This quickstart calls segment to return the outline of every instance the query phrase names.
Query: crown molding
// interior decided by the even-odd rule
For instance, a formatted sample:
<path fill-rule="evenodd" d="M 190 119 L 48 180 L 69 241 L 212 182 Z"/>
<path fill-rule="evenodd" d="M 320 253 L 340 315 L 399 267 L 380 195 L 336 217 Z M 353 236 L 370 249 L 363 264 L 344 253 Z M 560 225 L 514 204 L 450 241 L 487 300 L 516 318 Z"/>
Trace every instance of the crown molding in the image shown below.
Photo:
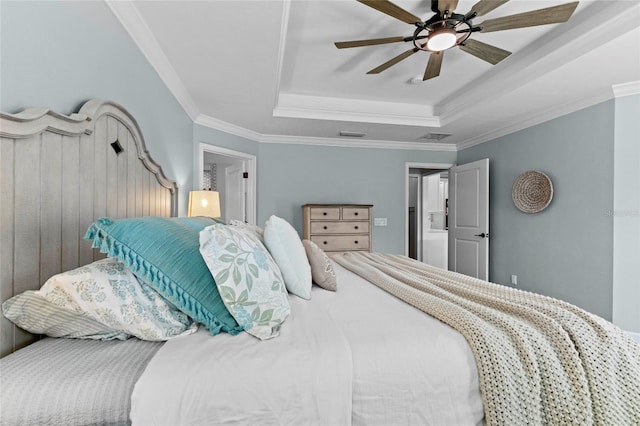
<path fill-rule="evenodd" d="M 627 96 L 640 94 L 640 81 L 633 81 L 627 83 L 617 84 L 613 85 L 612 88 L 615 99 L 616 98 Z"/>
<path fill-rule="evenodd" d="M 360 122 L 433 127 L 441 127 L 440 118 L 433 115 L 433 106 L 401 103 L 364 100 L 282 93 L 278 97 L 277 102 L 272 114 L 277 117 L 298 118 L 343 121 L 356 121 Z"/>
<path fill-rule="evenodd" d="M 283 144 L 306 145 L 355 148 L 401 149 L 406 150 L 439 151 L 453 152 L 457 151 L 456 145 L 452 144 L 442 144 L 432 143 L 387 141 L 369 140 L 355 140 L 336 138 L 306 137 L 278 135 L 263 135 L 259 143 Z"/>
<path fill-rule="evenodd" d="M 188 92 L 182 81 L 173 67 L 148 26 L 131 0 L 105 0 L 106 3 L 128 33 L 169 90 L 173 95 L 191 119 L 194 120 L 199 116 L 199 110 L 196 104 Z"/>
<path fill-rule="evenodd" d="M 311 137 L 304 136 L 276 135 L 263 134 L 205 115 L 201 114 L 195 119 L 194 123 L 216 130 L 222 131 L 226 133 L 245 138 L 259 143 L 280 144 L 307 145 L 340 147 L 361 148 L 398 149 L 413 150 L 442 151 L 456 151 L 456 145 L 452 144 L 442 144 L 434 143 L 387 141 L 335 138 Z"/>
<path fill-rule="evenodd" d="M 198 124 L 212 129 L 221 131 L 257 142 L 259 142 L 263 135 L 259 133 L 237 125 L 202 114 L 199 114 L 194 121 L 194 124 Z"/>
<path fill-rule="evenodd" d="M 560 117 L 600 103 L 609 100 L 612 96 L 609 90 L 604 90 L 597 94 L 568 104 L 561 105 L 555 108 L 545 110 L 541 113 L 528 117 L 526 117 L 519 121 L 504 127 L 463 141 L 456 144 L 458 151 L 504 136 L 511 134 L 516 132 Z"/>

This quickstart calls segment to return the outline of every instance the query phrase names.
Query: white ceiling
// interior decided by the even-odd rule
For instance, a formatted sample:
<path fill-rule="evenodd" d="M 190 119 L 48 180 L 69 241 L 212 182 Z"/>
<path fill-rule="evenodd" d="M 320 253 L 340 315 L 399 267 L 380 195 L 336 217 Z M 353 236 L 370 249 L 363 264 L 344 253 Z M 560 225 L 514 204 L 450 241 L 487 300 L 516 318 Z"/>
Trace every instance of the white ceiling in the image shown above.
<path fill-rule="evenodd" d="M 476 39 L 514 53 L 495 67 L 456 48 L 446 52 L 440 77 L 413 85 L 408 81 L 423 74 L 429 55 L 421 51 L 378 75 L 366 75 L 367 71 L 410 48 L 409 42 L 338 50 L 332 42 L 339 41 L 410 35 L 415 28 L 352 0 L 184 1 L 109 1 L 109 5 L 179 101 L 195 122 L 259 141 L 430 149 L 458 149 L 494 138 L 613 97 L 612 86 L 634 82 L 626 87 L 636 92 L 640 81 L 640 1 L 582 0 L 568 23 L 472 35 Z M 513 0 L 474 22 L 561 4 L 563 0 Z M 425 19 L 431 16 L 429 1 L 398 0 L 394 3 Z M 452 134 L 441 141 L 419 139 L 430 132 Z M 339 137 L 341 130 L 367 133 L 363 139 Z M 456 11 L 466 13 L 477 0 L 460 0 Z"/>

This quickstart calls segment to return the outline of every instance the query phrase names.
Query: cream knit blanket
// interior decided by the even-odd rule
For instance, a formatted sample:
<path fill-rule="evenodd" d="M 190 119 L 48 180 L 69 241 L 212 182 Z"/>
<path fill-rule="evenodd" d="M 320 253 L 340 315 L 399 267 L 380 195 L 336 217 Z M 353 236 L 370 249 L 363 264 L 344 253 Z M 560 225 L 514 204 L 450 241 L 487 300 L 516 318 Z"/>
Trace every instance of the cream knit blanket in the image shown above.
<path fill-rule="evenodd" d="M 403 256 L 350 252 L 332 257 L 336 262 L 406 302 L 453 327 L 466 338 L 474 354 L 478 368 L 486 422 L 490 425 L 640 425 L 640 347 L 614 325 L 599 317 L 560 300 L 491 283 L 426 265 Z"/>

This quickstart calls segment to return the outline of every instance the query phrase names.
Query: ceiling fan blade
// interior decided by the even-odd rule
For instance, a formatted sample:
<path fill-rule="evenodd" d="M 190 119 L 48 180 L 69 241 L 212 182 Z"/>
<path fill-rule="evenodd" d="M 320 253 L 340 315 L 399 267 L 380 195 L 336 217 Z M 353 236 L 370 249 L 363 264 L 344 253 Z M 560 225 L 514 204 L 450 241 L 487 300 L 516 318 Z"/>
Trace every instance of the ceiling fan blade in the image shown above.
<path fill-rule="evenodd" d="M 473 15 L 474 16 L 482 16 L 492 11 L 510 0 L 481 0 L 475 4 L 472 8 L 465 16 L 468 18 Z"/>
<path fill-rule="evenodd" d="M 423 81 L 439 76 L 441 68 L 443 58 L 444 54 L 444 50 L 439 52 L 433 52 L 430 54 L 428 63 L 423 77 Z"/>
<path fill-rule="evenodd" d="M 449 11 L 449 13 L 451 13 L 456 9 L 458 2 L 458 0 L 439 0 L 438 7 L 439 10 L 442 15 L 446 12 L 444 11 Z"/>
<path fill-rule="evenodd" d="M 489 32 L 543 25 L 549 24 L 566 22 L 571 16 L 579 3 L 577 2 L 568 3 L 561 5 L 508 16 L 487 20 L 478 25 L 482 28 L 481 32 Z"/>
<path fill-rule="evenodd" d="M 366 73 L 368 74 L 377 74 L 381 72 L 412 55 L 420 49 L 414 48 L 409 50 L 408 50 L 386 62 L 371 70 Z"/>
<path fill-rule="evenodd" d="M 460 49 L 493 65 L 498 63 L 510 55 L 512 52 L 507 51 L 485 43 L 473 39 L 469 39 L 464 42 L 464 45 L 459 45 Z"/>
<path fill-rule="evenodd" d="M 422 22 L 422 19 L 400 7 L 386 0 L 357 0 L 359 2 L 390 16 L 402 21 L 406 23 L 413 24 L 417 22 Z"/>
<path fill-rule="evenodd" d="M 335 42 L 336 47 L 340 49 L 366 46 L 383 44 L 401 42 L 405 41 L 405 37 L 394 37 L 374 39 L 360 40 L 351 41 Z"/>

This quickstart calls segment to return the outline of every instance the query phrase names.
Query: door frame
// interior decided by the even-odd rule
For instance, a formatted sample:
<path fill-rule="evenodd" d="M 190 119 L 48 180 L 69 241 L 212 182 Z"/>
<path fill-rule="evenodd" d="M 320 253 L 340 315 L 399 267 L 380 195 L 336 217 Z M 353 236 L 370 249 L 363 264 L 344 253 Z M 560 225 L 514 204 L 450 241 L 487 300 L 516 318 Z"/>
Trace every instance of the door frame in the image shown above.
<path fill-rule="evenodd" d="M 257 156 L 209 144 L 210 143 L 200 142 L 198 152 L 198 165 L 196 169 L 198 172 L 198 188 L 202 188 L 204 183 L 203 179 L 204 169 L 204 156 L 205 152 L 216 154 L 243 160 L 245 166 L 245 170 L 250 174 L 246 181 L 246 207 L 247 223 L 255 225 L 257 216 L 257 205 L 256 201 L 257 193 Z"/>
<path fill-rule="evenodd" d="M 409 174 L 411 168 L 434 169 L 438 169 L 447 170 L 456 165 L 455 163 L 428 163 L 406 162 L 405 165 L 405 190 L 404 211 L 405 223 L 404 238 L 405 256 L 408 256 L 409 252 L 409 240 L 408 236 L 409 228 L 409 214 L 408 210 L 409 200 Z"/>

